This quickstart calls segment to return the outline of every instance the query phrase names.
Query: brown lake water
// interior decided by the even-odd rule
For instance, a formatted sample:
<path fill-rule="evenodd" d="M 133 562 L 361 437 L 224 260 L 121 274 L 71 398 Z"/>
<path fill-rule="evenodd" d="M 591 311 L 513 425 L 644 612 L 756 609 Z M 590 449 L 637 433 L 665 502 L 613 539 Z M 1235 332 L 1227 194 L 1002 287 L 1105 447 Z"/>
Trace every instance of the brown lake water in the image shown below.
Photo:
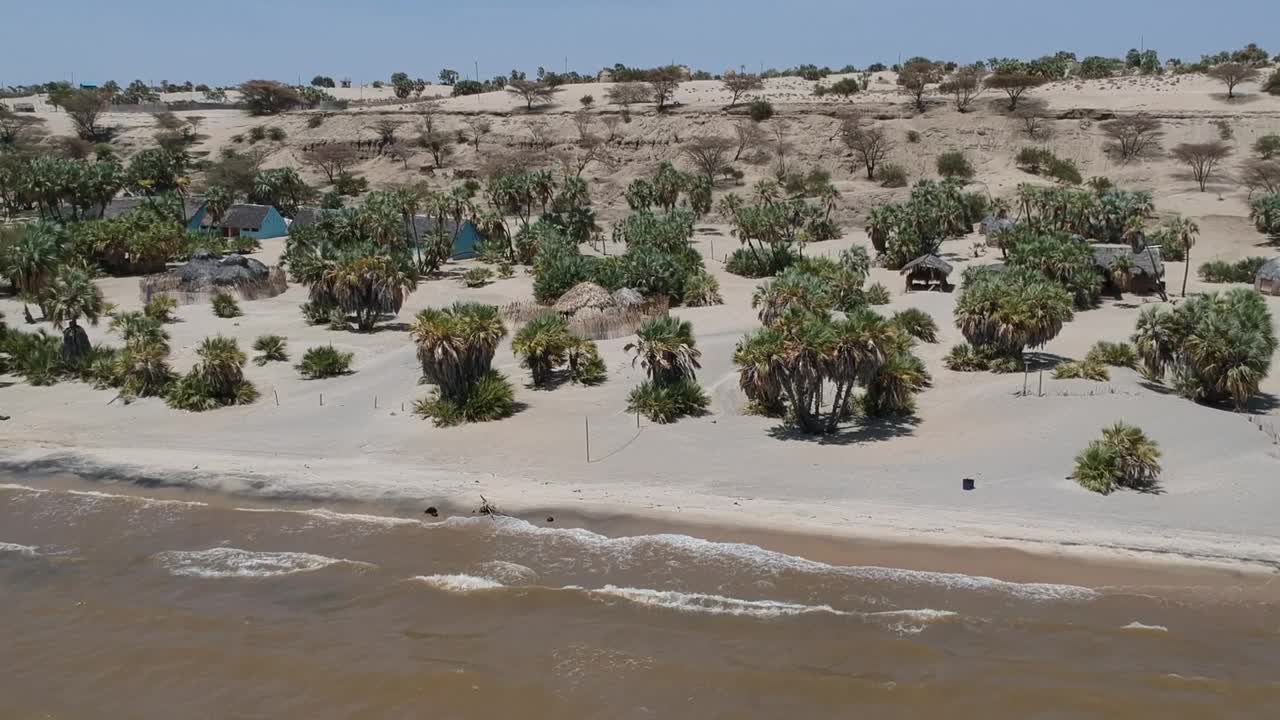
<path fill-rule="evenodd" d="M 620 536 L 512 518 L 473 516 L 439 520 L 256 503 L 170 492 L 154 498 L 104 487 L 9 479 L 0 489 L 0 718 L 808 718 L 1280 718 L 1280 603 L 1263 591 L 1156 584 L 1146 572 L 1140 585 L 1011 582 L 974 575 L 813 561 L 748 545 L 712 542 L 674 533 Z"/>

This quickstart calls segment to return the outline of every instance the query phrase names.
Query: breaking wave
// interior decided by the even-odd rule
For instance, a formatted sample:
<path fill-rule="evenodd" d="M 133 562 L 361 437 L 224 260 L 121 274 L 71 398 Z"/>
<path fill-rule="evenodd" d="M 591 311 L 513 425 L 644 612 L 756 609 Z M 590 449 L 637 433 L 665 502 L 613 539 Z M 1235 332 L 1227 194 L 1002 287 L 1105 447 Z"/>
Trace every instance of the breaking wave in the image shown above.
<path fill-rule="evenodd" d="M 1157 625 L 1149 625 L 1136 621 L 1134 621 L 1124 626 L 1120 629 L 1125 630 L 1148 632 L 1156 632 L 1167 633 L 1169 629 L 1165 626 Z"/>
<path fill-rule="evenodd" d="M 424 583 L 441 590 L 457 593 L 471 593 L 481 591 L 500 589 L 506 587 L 501 583 L 492 579 L 462 574 L 448 574 L 446 575 L 417 576 L 412 579 Z"/>
<path fill-rule="evenodd" d="M 251 578 L 272 577 L 319 570 L 333 565 L 342 564 L 370 567 L 368 563 L 359 562 L 305 553 L 291 552 L 261 552 L 230 548 L 213 548 L 199 551 L 165 551 L 152 556 L 173 575 L 206 578 Z"/>
<path fill-rule="evenodd" d="M 33 557 L 40 554 L 37 546 L 24 545 L 20 544 L 4 542 L 0 542 L 0 553 L 11 553 L 29 557 Z"/>
<path fill-rule="evenodd" d="M 771 618 L 816 613 L 826 613 L 836 615 L 849 615 L 826 605 L 808 605 L 766 600 L 748 600 L 709 594 L 636 588 L 625 588 L 608 585 L 599 589 L 586 591 L 589 595 L 596 597 L 617 598 L 642 605 L 695 613 Z"/>

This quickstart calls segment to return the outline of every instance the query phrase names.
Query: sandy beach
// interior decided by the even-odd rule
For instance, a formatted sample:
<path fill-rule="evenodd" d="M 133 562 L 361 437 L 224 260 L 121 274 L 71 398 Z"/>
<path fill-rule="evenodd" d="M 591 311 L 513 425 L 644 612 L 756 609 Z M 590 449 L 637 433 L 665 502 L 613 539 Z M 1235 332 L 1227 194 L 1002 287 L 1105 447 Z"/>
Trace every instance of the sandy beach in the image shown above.
<path fill-rule="evenodd" d="M 504 341 L 494 363 L 513 380 L 523 411 L 501 422 L 440 430 L 404 411 L 426 393 L 408 334 L 392 326 L 371 334 L 339 333 L 304 323 L 297 309 L 308 293 L 299 285 L 274 298 L 242 303 L 244 317 L 218 320 L 205 304 L 182 306 L 172 327 L 175 369 L 187 369 L 198 341 L 217 333 L 237 338 L 243 348 L 268 331 L 287 336 L 293 354 L 324 343 L 355 354 L 354 375 L 306 382 L 286 363 L 246 371 L 263 395 L 256 404 L 200 414 L 178 413 L 154 398 L 125 405 L 113 393 L 73 383 L 34 388 L 8 378 L 0 392 L 0 471 L 72 473 L 107 482 L 174 485 L 318 503 L 339 500 L 470 510 L 485 496 L 507 512 L 619 514 L 666 522 L 982 548 L 1011 547 L 1038 553 L 1232 565 L 1272 573 L 1280 564 L 1280 484 L 1280 373 L 1262 382 L 1262 398 L 1242 413 L 1194 405 L 1126 370 L 1113 369 L 1111 382 L 949 372 L 940 359 L 962 337 L 952 321 L 955 294 L 903 292 L 899 274 L 876 267 L 870 276 L 893 291 L 888 311 L 917 306 L 933 316 L 942 330 L 938 343 L 918 347 L 935 381 L 920 397 L 917 422 L 852 432 L 824 441 L 802 438 L 771 419 L 745 415 L 731 355 L 743 333 L 759 325 L 749 299 L 758 282 L 728 274 L 720 261 L 738 245 L 726 226 L 706 217 L 694 239 L 721 286 L 724 305 L 674 311 L 693 323 L 704 363 L 698 379 L 713 397 L 710 415 L 662 427 L 624 413 L 626 393 L 641 379 L 618 338 L 599 342 L 611 376 L 602 387 L 535 391 Z M 1202 233 L 1191 263 L 1276 253 L 1247 221 L 1248 194 L 1233 179 L 1255 138 L 1280 128 L 1280 98 L 1256 95 L 1228 106 L 1217 83 L 1202 77 L 1055 83 L 1035 91 L 1057 113 L 1049 146 L 1080 164 L 1083 176 L 1107 175 L 1123 187 L 1153 191 L 1158 216 L 1177 212 L 1199 221 Z M 993 197 L 1035 179 L 1017 169 L 1012 156 L 1025 141 L 1007 118 L 985 109 L 962 115 L 942 103 L 915 117 L 889 80 L 848 102 L 812 98 L 812 82 L 788 78 L 769 81 L 766 93 L 788 125 L 794 166 L 827 168 L 842 195 L 836 216 L 847 225 L 842 239 L 807 246 L 806 254 L 826 255 L 869 241 L 859 228 L 869 208 L 907 195 L 866 181 L 831 135 L 850 106 L 883 117 L 888 128 L 921 132 L 920 144 L 899 143 L 893 159 L 918 177 L 933 176 L 933 156 L 948 149 L 965 149 Z M 599 217 L 615 220 L 627 209 L 620 197 L 625 184 L 663 160 L 679 160 L 679 142 L 702 133 L 727 133 L 733 120 L 717 82 L 682 84 L 669 117 L 641 110 L 621 131 L 637 145 L 619 149 L 614 167 L 590 171 Z M 1240 149 L 1205 193 L 1169 158 L 1119 165 L 1102 152 L 1096 119 L 1138 110 L 1163 118 L 1167 144 L 1218 137 L 1214 120 L 1228 120 Z M 1164 451 L 1160 492 L 1096 496 L 1068 478 L 1073 457 L 1102 427 L 1122 419 L 1143 427 Z M 493 114 L 492 147 L 517 147 L 536 121 L 567 143 L 580 94 L 603 100 L 604 85 L 572 86 L 552 109 L 528 116 L 503 92 L 444 101 L 449 124 L 474 111 Z M 356 138 L 377 116 L 413 121 L 414 104 L 353 107 L 309 129 L 303 112 L 265 121 L 286 128 L 289 140 L 271 149 L 266 166 L 295 165 L 300 146 L 330 138 Z M 1097 340 L 1127 340 L 1140 309 L 1159 297 L 1130 295 L 1079 314 L 1042 352 L 1049 357 L 1080 359 Z M 394 322 L 408 322 L 418 310 L 462 299 L 501 304 L 530 298 L 532 280 L 524 274 L 471 290 L 454 280 L 470 262 L 448 264 L 445 277 L 420 283 Z M 461 147 L 450 169 L 425 174 L 382 157 L 358 167 L 376 188 L 421 179 L 445 185 L 483 159 Z M 202 111 L 200 151 L 214 155 L 250 126 L 265 122 L 236 111 Z M 99 280 L 107 300 L 126 310 L 142 306 L 136 277 Z M 972 235 L 943 245 L 958 269 L 999 260 L 998 250 L 975 256 Z M 148 116 L 113 112 L 125 145 L 149 139 Z M 1166 264 L 1173 301 L 1180 295 L 1183 263 Z M 274 239 L 255 256 L 270 264 L 279 259 L 284 240 Z M 5 297 L 0 306 L 10 323 L 21 322 L 21 303 Z M 87 329 L 93 341 L 113 342 L 105 324 Z M 1193 268 L 1188 293 L 1224 288 L 1199 282 Z M 769 168 L 747 165 L 747 187 Z M 1280 297 L 1269 297 L 1272 316 L 1280 314 Z M 976 491 L 961 491 L 963 478 L 976 480 Z M 67 119 L 49 112 L 51 131 Z"/>

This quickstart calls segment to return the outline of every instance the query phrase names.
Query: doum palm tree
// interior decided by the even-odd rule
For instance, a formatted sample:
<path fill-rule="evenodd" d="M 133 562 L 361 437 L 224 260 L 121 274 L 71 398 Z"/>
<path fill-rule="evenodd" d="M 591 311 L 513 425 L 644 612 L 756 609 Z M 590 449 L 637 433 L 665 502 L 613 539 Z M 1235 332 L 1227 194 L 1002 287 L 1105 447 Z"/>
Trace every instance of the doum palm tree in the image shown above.
<path fill-rule="evenodd" d="M 77 365 L 92 349 L 87 333 L 77 322 L 83 317 L 93 325 L 97 324 L 103 309 L 103 296 L 101 291 L 94 283 L 88 271 L 82 268 L 65 267 L 58 270 L 53 280 L 44 291 L 44 302 L 46 319 L 63 330 L 63 343 L 62 352 L 63 360 L 69 365 Z"/>
<path fill-rule="evenodd" d="M 644 368 L 652 381 L 658 385 L 666 385 L 686 379 L 693 379 L 700 364 L 701 352 L 696 347 L 692 324 L 670 315 L 665 315 L 645 321 L 637 330 L 637 340 L 624 346 L 625 351 L 634 353 L 633 366 L 637 364 Z"/>

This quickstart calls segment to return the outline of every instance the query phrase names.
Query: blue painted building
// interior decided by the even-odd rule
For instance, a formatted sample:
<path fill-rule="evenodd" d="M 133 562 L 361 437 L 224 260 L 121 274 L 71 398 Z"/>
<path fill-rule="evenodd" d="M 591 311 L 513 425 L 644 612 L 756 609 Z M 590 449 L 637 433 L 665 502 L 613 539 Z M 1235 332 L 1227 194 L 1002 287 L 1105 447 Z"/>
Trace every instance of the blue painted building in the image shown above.
<path fill-rule="evenodd" d="M 201 207 L 191 218 L 188 224 L 188 230 L 199 232 L 207 232 L 230 238 L 245 236 L 261 239 L 283 237 L 288 234 L 288 225 L 285 219 L 275 207 L 264 205 L 239 204 L 229 207 L 219 222 L 214 222 L 208 211 L 207 205 Z"/>

